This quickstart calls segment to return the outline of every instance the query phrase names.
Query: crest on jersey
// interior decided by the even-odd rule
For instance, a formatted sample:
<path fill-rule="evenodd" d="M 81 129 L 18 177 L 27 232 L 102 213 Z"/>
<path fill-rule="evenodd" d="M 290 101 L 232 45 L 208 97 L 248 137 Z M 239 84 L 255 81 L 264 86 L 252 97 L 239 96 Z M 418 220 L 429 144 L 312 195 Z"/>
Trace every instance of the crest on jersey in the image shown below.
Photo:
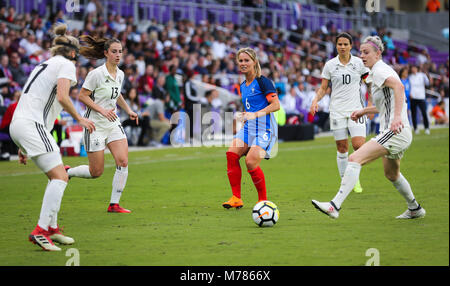
<path fill-rule="evenodd" d="M 251 92 L 254 93 L 255 90 L 252 86 Z"/>

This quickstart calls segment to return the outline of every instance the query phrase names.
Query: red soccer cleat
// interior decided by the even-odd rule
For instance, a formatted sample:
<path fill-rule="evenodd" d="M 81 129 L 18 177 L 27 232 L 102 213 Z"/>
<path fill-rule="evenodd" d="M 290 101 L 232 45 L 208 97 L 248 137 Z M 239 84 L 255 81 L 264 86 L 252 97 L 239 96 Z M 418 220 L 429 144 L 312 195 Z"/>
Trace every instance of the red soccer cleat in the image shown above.
<path fill-rule="evenodd" d="M 43 250 L 48 251 L 60 251 L 61 249 L 54 244 L 52 240 L 49 236 L 49 232 L 43 229 L 38 225 L 37 225 L 35 229 L 33 231 L 29 236 L 29 241 L 40 246 Z"/>
<path fill-rule="evenodd" d="M 57 228 L 55 228 L 49 227 L 48 233 L 50 238 L 54 241 L 55 241 L 61 244 L 69 245 L 74 243 L 75 242 L 73 238 L 66 236 L 62 233 L 62 230 L 58 225 Z"/>
<path fill-rule="evenodd" d="M 131 213 L 131 211 L 127 209 L 122 208 L 119 204 L 110 204 L 107 211 L 111 213 Z"/>
<path fill-rule="evenodd" d="M 64 165 L 64 170 L 65 168 L 66 173 L 68 173 L 68 170 L 72 167 L 68 165 Z M 71 178 L 69 175 L 69 180 Z"/>

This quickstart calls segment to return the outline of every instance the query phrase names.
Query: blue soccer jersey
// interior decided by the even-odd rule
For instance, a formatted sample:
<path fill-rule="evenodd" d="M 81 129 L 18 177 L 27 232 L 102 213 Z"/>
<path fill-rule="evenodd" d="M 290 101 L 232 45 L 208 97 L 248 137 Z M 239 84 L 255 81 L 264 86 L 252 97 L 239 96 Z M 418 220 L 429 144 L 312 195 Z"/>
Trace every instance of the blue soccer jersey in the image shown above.
<path fill-rule="evenodd" d="M 263 76 L 261 76 L 259 81 L 256 77 L 248 86 L 245 80 L 240 86 L 241 93 L 242 95 L 242 99 L 246 112 L 256 112 L 261 110 L 268 106 L 269 104 L 267 97 L 276 96 L 276 90 L 274 84 L 270 80 Z M 261 88 L 260 84 L 263 85 Z"/>
<path fill-rule="evenodd" d="M 235 137 L 240 139 L 246 143 L 249 146 L 257 145 L 264 149 L 267 153 L 267 158 L 270 158 L 270 152 L 277 140 L 278 133 L 277 130 L 277 124 L 274 116 L 271 112 L 270 114 L 246 121 L 243 127 Z M 242 100 L 246 112 L 256 112 L 263 109 L 269 105 L 268 99 L 277 96 L 275 86 L 270 80 L 263 76 L 256 78 L 247 86 L 246 80 L 240 86 L 242 96 Z"/>

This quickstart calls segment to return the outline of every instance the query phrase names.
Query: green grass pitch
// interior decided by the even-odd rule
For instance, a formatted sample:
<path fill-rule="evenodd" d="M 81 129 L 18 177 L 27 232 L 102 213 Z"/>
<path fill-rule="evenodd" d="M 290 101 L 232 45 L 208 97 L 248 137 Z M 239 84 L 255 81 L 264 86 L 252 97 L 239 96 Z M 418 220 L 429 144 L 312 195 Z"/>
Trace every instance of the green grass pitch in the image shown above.
<path fill-rule="evenodd" d="M 114 165 L 111 155 L 106 155 L 104 175 L 96 180 L 72 178 L 65 191 L 59 216 L 59 224 L 64 227 L 64 232 L 77 240 L 73 246 L 62 246 L 62 252 L 45 252 L 28 241 L 28 235 L 36 225 L 47 179 L 31 161 L 26 167 L 14 162 L 0 162 L 0 200 L 2 235 L 0 242 L 0 266 L 40 265 L 65 266 L 70 256 L 68 250 L 74 248 L 78 251 L 80 266 L 158 265 L 271 266 L 364 265 L 372 257 L 365 252 L 372 247 L 378 250 L 380 265 L 449 265 L 449 129 L 436 129 L 429 135 L 416 135 L 402 161 L 401 170 L 410 183 L 416 198 L 427 211 L 426 218 L 405 221 L 394 219 L 406 209 L 406 203 L 388 180 L 384 178 L 381 159 L 363 167 L 360 180 L 364 190 L 361 194 L 351 193 L 345 202 L 338 220 L 332 220 L 316 210 L 311 203 L 311 199 L 326 201 L 334 197 L 340 183 L 336 163 L 336 148 L 332 137 L 317 138 L 313 141 L 280 143 L 278 155 L 273 159 L 262 162 L 261 166 L 265 173 L 269 199 L 279 206 L 281 218 L 273 228 L 259 228 L 251 219 L 251 210 L 257 200 L 257 195 L 242 159 L 243 181 L 242 197 L 245 205 L 239 210 L 222 208 L 221 204 L 231 196 L 226 171 L 226 147 L 175 148 L 130 152 L 128 181 L 121 200 L 121 205 L 132 210 L 132 214 L 110 214 L 106 212 L 110 196 Z M 65 157 L 63 162 L 73 166 L 87 163 L 87 158 Z"/>

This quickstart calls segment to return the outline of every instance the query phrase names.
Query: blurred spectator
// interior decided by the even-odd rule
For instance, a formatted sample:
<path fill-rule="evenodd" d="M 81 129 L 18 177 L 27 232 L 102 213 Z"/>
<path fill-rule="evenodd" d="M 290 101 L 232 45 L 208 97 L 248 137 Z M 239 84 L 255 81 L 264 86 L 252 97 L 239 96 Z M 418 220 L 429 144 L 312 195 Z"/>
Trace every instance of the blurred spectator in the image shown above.
<path fill-rule="evenodd" d="M 427 4 L 426 5 L 426 11 L 430 13 L 435 13 L 440 11 L 440 1 L 438 0 L 428 0 Z"/>
<path fill-rule="evenodd" d="M 305 117 L 301 109 L 302 102 L 302 98 L 300 98 L 297 94 L 297 87 L 291 87 L 288 94 L 281 100 L 281 104 L 286 114 L 286 118 L 287 122 L 292 124 L 294 119 L 296 125 L 304 122 L 304 117 Z M 290 118 L 295 118 L 293 119 Z"/>
<path fill-rule="evenodd" d="M 424 48 L 417 56 L 417 64 L 420 66 L 430 61 L 430 57 L 428 53 Z"/>
<path fill-rule="evenodd" d="M 27 37 L 23 39 L 19 42 L 20 47 L 22 47 L 25 51 L 25 55 L 27 56 L 31 63 L 36 64 L 40 63 L 43 60 L 42 55 L 44 51 L 40 45 L 36 42 L 36 36 L 35 36 L 33 31 L 29 30 L 27 33 Z"/>
<path fill-rule="evenodd" d="M 8 96 L 10 92 L 10 89 L 13 88 L 18 85 L 14 81 L 13 75 L 9 68 L 9 59 L 8 55 L 5 54 L 1 56 L 0 61 L 0 90 L 4 91 L 0 91 L 0 95 L 1 94 Z"/>
<path fill-rule="evenodd" d="M 121 122 L 124 129 L 127 135 L 128 140 L 131 147 L 136 145 L 141 146 L 146 146 L 148 142 L 144 141 L 146 139 L 149 128 L 149 123 L 150 117 L 148 112 L 142 110 L 137 91 L 137 88 L 133 87 L 127 91 L 127 93 L 124 98 L 127 103 L 134 112 L 138 114 L 139 120 L 139 124 L 136 123 L 136 120 L 131 120 L 127 114 L 121 110 L 120 115 Z"/>
<path fill-rule="evenodd" d="M 10 154 L 17 154 L 18 149 L 12 140 L 9 135 L 9 127 L 21 93 L 20 91 L 16 91 L 13 96 L 13 101 L 7 108 L 1 120 L 0 125 L 0 142 L 1 146 L 0 153 L 0 160 L 9 160 Z"/>
<path fill-rule="evenodd" d="M 417 66 L 412 66 L 411 70 L 411 74 L 409 75 L 409 79 L 411 87 L 410 95 L 411 101 L 411 108 L 413 127 L 417 135 L 419 131 L 417 124 L 417 108 L 419 108 L 421 112 L 426 135 L 430 133 L 429 128 L 429 123 L 426 105 L 426 98 L 425 87 L 429 85 L 429 79 L 427 75 L 422 72 L 420 72 Z"/>
<path fill-rule="evenodd" d="M 215 89 L 211 89 L 206 91 L 204 97 L 202 97 L 200 102 L 202 104 L 200 120 L 201 120 L 201 132 L 205 132 L 209 131 L 209 134 L 201 134 L 202 136 L 209 135 L 213 135 L 222 131 L 222 127 L 221 123 L 222 123 L 221 117 L 222 111 L 222 103 L 219 98 L 219 92 Z M 205 123 L 208 119 L 211 121 Z"/>
<path fill-rule="evenodd" d="M 156 88 L 159 92 L 153 92 L 151 97 L 147 100 L 146 105 L 145 111 L 150 115 L 150 122 L 151 140 L 150 144 L 154 146 L 161 146 L 161 140 L 165 134 L 171 127 L 170 121 L 165 117 L 165 112 L 164 108 L 165 102 L 168 98 L 166 95 L 165 91 L 163 91 L 164 77 L 160 76 L 158 79 L 154 89 Z"/>
<path fill-rule="evenodd" d="M 183 84 L 184 96 L 184 108 L 188 117 L 186 122 L 189 122 L 189 135 L 191 139 L 193 137 L 194 117 L 194 104 L 200 104 L 200 98 L 198 94 L 197 89 L 193 81 L 194 73 L 192 70 L 187 70 L 186 73 Z"/>
<path fill-rule="evenodd" d="M 181 100 L 179 86 L 177 82 L 176 77 L 177 66 L 173 65 L 172 64 L 169 68 L 169 73 L 166 78 L 165 80 L 165 84 L 164 89 L 168 92 L 170 97 L 168 102 L 166 103 L 167 109 L 168 109 L 170 113 L 172 113 L 180 109 L 181 105 Z"/>
<path fill-rule="evenodd" d="M 442 99 L 438 104 L 435 105 L 430 113 L 430 117 L 431 116 L 435 119 L 435 123 L 438 124 L 448 124 L 449 122 L 448 117 L 445 112 L 445 103 Z"/>
<path fill-rule="evenodd" d="M 25 71 L 25 70 L 21 64 L 21 60 L 20 56 L 18 52 L 12 52 L 10 56 L 9 67 L 9 69 L 12 75 L 13 80 L 20 86 L 24 86 L 28 77 Z"/>
<path fill-rule="evenodd" d="M 403 67 L 399 72 L 399 74 L 402 84 L 403 84 L 406 98 L 407 106 L 408 117 L 411 124 L 411 101 L 410 96 L 411 86 L 408 73 L 408 69 L 407 67 Z"/>
<path fill-rule="evenodd" d="M 154 85 L 154 68 L 152 64 L 148 65 L 147 66 L 145 70 L 145 74 L 139 78 L 138 88 L 138 92 L 139 94 L 143 94 L 146 96 L 150 96 Z"/>
<path fill-rule="evenodd" d="M 395 45 L 392 38 L 391 39 L 392 34 L 389 30 L 384 36 L 382 40 L 386 44 L 386 48 L 390 50 L 395 50 Z"/>

